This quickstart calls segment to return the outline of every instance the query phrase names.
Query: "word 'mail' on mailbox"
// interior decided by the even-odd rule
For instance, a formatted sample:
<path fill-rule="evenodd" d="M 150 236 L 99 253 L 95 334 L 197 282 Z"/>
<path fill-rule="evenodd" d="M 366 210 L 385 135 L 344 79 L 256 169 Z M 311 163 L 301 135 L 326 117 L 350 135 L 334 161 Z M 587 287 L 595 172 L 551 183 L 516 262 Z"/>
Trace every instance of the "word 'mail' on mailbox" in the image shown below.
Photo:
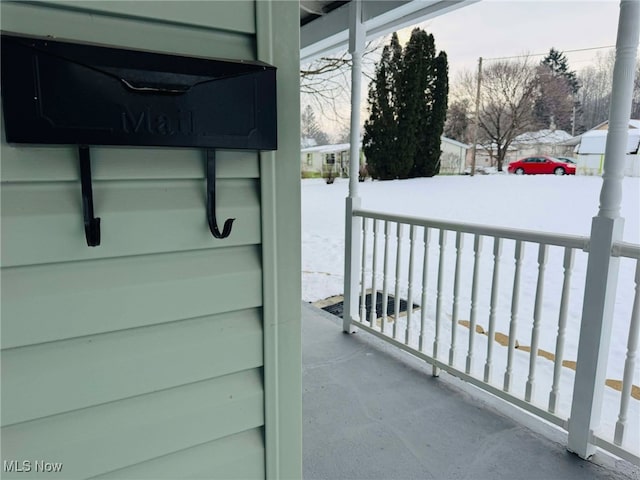
<path fill-rule="evenodd" d="M 7 143 L 24 144 L 73 144 L 78 146 L 85 232 L 89 247 L 100 245 L 100 218 L 94 218 L 90 164 L 90 146 L 103 145 L 184 147 L 198 147 L 205 149 L 207 188 L 207 216 L 211 233 L 217 238 L 226 238 L 230 233 L 234 219 L 228 219 L 220 233 L 215 216 L 215 149 L 277 150 L 276 68 L 262 62 L 196 58 L 63 42 L 2 34 L 1 38 L 2 98 Z"/>

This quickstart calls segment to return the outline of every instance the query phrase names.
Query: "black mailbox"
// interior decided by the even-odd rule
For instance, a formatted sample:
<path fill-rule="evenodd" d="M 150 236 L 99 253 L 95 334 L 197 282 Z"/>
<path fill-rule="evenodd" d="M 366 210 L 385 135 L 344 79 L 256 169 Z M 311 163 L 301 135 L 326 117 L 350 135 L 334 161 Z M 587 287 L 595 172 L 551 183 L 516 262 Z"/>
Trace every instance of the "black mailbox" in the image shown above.
<path fill-rule="evenodd" d="M 89 246 L 99 245 L 99 218 L 93 218 L 89 149 L 91 145 L 198 147 L 206 148 L 207 168 L 208 217 L 212 234 L 221 239 L 230 233 L 232 220 L 226 221 L 222 234 L 218 230 L 215 219 L 215 148 L 236 149 L 275 150 L 277 146 L 276 68 L 261 62 L 237 61 L 187 57 L 30 38 L 3 34 L 1 38 L 2 94 L 6 139 L 11 143 L 44 144 L 75 144 L 80 147 L 79 152 L 86 234 Z"/>

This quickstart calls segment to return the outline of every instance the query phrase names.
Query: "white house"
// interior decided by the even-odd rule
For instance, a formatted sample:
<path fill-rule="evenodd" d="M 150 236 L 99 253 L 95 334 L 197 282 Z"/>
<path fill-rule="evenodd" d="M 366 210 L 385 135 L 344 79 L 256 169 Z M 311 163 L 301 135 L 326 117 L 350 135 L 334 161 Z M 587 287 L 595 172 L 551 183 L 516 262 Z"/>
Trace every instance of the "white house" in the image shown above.
<path fill-rule="evenodd" d="M 476 146 L 476 168 L 483 170 L 487 168 L 491 168 L 496 166 L 497 148 L 497 144 L 493 143 L 488 145 L 478 144 Z M 509 146 L 505 155 L 504 161 L 504 165 L 518 158 L 516 148 L 512 146 Z M 472 165 L 473 159 L 472 151 L 470 148 L 467 153 L 466 163 L 468 171 Z"/>
<path fill-rule="evenodd" d="M 303 176 L 307 176 L 320 175 L 329 169 L 333 169 L 335 175 L 348 176 L 350 144 L 337 144 L 335 145 L 328 145 L 312 146 L 301 149 L 301 169 Z"/>
<path fill-rule="evenodd" d="M 602 123 L 578 137 L 579 142 L 573 151 L 577 154 L 578 163 L 577 170 L 578 173 L 589 175 L 598 175 L 602 174 L 608 130 L 608 121 Z M 626 156 L 624 170 L 624 176 L 640 177 L 640 120 L 636 119 L 630 119 L 626 151 Z"/>
<path fill-rule="evenodd" d="M 452 139 L 442 136 L 441 139 L 441 159 L 440 174 L 460 174 L 464 172 L 467 152 L 470 148 L 470 145 L 462 143 Z"/>
<path fill-rule="evenodd" d="M 519 158 L 530 156 L 543 154 L 553 156 L 565 156 L 571 153 L 571 148 L 563 143 L 572 138 L 570 134 L 563 130 L 551 129 L 543 129 L 538 131 L 526 132 L 515 137 L 511 144 L 517 151 L 516 156 Z"/>

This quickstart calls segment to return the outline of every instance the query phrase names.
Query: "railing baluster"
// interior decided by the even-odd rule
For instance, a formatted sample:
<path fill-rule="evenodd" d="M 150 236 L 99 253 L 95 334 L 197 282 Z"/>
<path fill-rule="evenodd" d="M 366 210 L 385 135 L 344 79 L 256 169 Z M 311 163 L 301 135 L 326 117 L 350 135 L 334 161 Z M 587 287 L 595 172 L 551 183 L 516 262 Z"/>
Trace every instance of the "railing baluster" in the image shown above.
<path fill-rule="evenodd" d="M 513 274 L 513 291 L 511 294 L 511 320 L 509 323 L 509 343 L 507 347 L 507 367 L 504 373 L 504 384 L 502 388 L 506 393 L 511 389 L 511 383 L 513 372 L 513 353 L 516 347 L 516 334 L 518 330 L 518 309 L 520 302 L 520 271 L 522 267 L 522 257 L 524 253 L 524 245 L 520 240 L 516 240 L 516 248 L 513 256 L 516 268 Z"/>
<path fill-rule="evenodd" d="M 437 285 L 436 302 L 436 315 L 435 334 L 433 346 L 433 358 L 438 360 L 438 348 L 440 332 L 442 312 L 442 293 L 444 281 L 445 258 L 446 232 L 448 231 L 441 229 L 439 237 L 439 260 Z M 439 368 L 434 365 L 432 371 L 432 376 L 439 376 Z"/>
<path fill-rule="evenodd" d="M 397 239 L 396 269 L 395 272 L 395 289 L 394 314 L 393 337 L 395 340 L 397 337 L 397 328 L 400 310 L 400 285 L 401 263 L 401 243 L 403 232 L 403 224 L 399 223 L 398 222 L 396 231 Z"/>
<path fill-rule="evenodd" d="M 511 314 L 509 332 L 508 350 L 507 357 L 507 365 L 504 378 L 503 390 L 509 392 L 511 388 L 512 379 L 513 357 L 516 343 L 517 325 L 519 306 L 519 297 L 520 285 L 521 267 L 524 250 L 524 244 L 518 240 L 515 245 L 515 250 L 514 254 L 515 266 L 511 306 Z"/>
<path fill-rule="evenodd" d="M 362 226 L 363 235 L 362 236 L 362 248 L 361 279 L 360 312 L 360 316 L 359 321 L 363 324 L 366 320 L 366 265 L 367 243 L 367 232 L 368 218 L 364 217 L 363 219 Z"/>
<path fill-rule="evenodd" d="M 636 260 L 635 281 L 635 293 L 629 330 L 626 359 L 625 359 L 619 416 L 615 426 L 614 441 L 615 445 L 621 445 L 624 438 L 624 431 L 626 423 L 635 365 L 635 361 L 638 345 L 638 340 L 640 328 L 640 260 Z"/>
<path fill-rule="evenodd" d="M 482 236 L 476 234 L 474 238 L 474 261 L 472 285 L 470 318 L 469 333 L 469 343 L 466 361 L 466 367 L 465 372 L 469 375 L 471 371 L 474 351 L 474 344 L 477 313 L 478 282 L 480 263 L 480 258 L 482 246 Z"/>
<path fill-rule="evenodd" d="M 542 313 L 542 303 L 544 287 L 544 278 L 547 256 L 547 244 L 540 244 L 538 258 L 538 277 L 534 309 L 534 318 L 532 330 L 530 358 L 528 379 L 526 383 L 525 398 L 526 402 L 531 402 L 534 393 L 535 381 L 536 359 L 538 351 L 540 321 Z"/>
<path fill-rule="evenodd" d="M 423 351 L 424 341 L 424 333 L 426 320 L 427 304 L 427 291 L 428 269 L 429 241 L 430 243 L 430 231 L 429 227 L 424 227 L 424 235 L 423 239 L 424 243 L 424 251 L 423 266 L 422 285 L 421 308 L 421 319 L 419 343 L 419 351 Z"/>
<path fill-rule="evenodd" d="M 574 257 L 574 249 L 567 247 L 565 248 L 563 265 L 564 271 L 564 276 L 558 324 L 558 332 L 556 342 L 554 370 L 552 387 L 549 397 L 549 402 L 548 411 L 555 413 L 557 408 L 559 393 L 559 387 L 562 368 L 562 364 L 564 357 L 564 347 L 568 308 L 568 303 L 572 272 Z"/>
<path fill-rule="evenodd" d="M 388 285 L 389 241 L 389 222 L 385 220 L 384 237 L 384 250 L 383 283 L 382 306 L 381 330 L 384 334 L 386 324 L 388 320 L 387 316 L 388 302 Z"/>
<path fill-rule="evenodd" d="M 371 301 L 370 324 L 371 327 L 374 328 L 376 323 L 377 313 L 376 309 L 377 299 L 377 284 L 376 280 L 377 272 L 377 251 L 378 229 L 378 220 L 373 219 L 373 243 L 372 276 Z"/>
<path fill-rule="evenodd" d="M 411 324 L 413 305 L 412 299 L 413 295 L 413 279 L 414 267 L 413 269 L 414 255 L 415 234 L 416 226 L 411 224 L 410 229 L 410 252 L 409 257 L 408 280 L 407 310 L 407 315 L 405 335 L 405 344 L 409 346 Z"/>
<path fill-rule="evenodd" d="M 492 369 L 492 362 L 493 346 L 495 334 L 495 320 L 497 308 L 497 304 L 499 277 L 499 264 L 502 247 L 502 238 L 498 237 L 494 237 L 494 247 L 493 251 L 494 259 L 493 273 L 491 293 L 489 325 L 487 345 L 487 354 L 484 371 L 484 382 L 489 383 L 491 382 Z"/>
<path fill-rule="evenodd" d="M 449 365 L 453 365 L 455 357 L 456 343 L 459 300 L 460 278 L 461 256 L 463 245 L 463 233 L 458 231 L 456 234 L 456 258 L 454 278 L 453 299 L 452 314 L 451 337 L 451 343 L 449 351 Z"/>

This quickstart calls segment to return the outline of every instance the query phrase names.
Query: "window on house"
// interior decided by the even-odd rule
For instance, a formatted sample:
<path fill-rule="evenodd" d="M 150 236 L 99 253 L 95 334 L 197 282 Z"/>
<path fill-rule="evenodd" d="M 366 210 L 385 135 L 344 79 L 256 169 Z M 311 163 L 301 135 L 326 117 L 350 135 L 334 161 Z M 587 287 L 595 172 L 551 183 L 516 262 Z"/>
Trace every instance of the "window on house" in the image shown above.
<path fill-rule="evenodd" d="M 312 155 L 311 153 L 307 153 L 306 156 L 306 164 L 309 166 L 313 165 L 312 164 Z"/>
<path fill-rule="evenodd" d="M 325 163 L 329 165 L 334 165 L 335 163 L 335 153 L 330 153 L 325 155 Z"/>

